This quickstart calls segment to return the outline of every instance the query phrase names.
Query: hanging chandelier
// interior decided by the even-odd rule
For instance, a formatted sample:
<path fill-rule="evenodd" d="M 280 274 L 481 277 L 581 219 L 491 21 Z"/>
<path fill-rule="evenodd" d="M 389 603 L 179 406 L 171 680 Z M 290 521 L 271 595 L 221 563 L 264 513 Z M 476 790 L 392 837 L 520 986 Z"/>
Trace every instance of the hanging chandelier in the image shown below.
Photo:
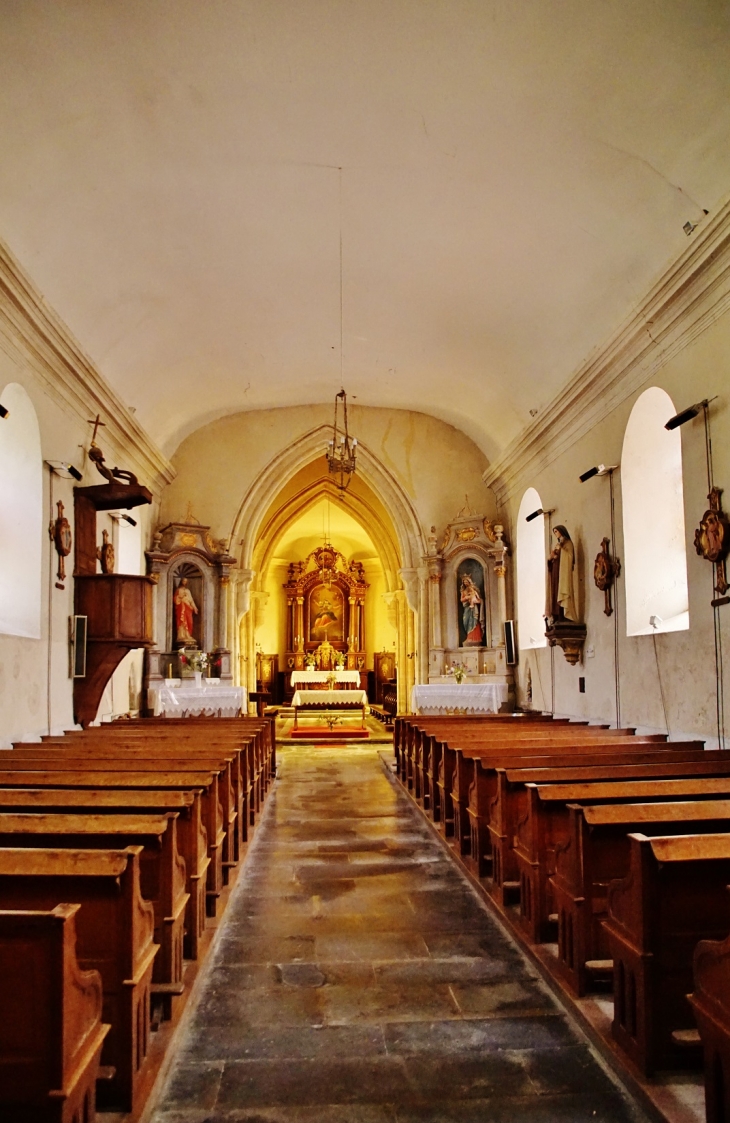
<path fill-rule="evenodd" d="M 341 492 L 346 491 L 356 470 L 356 458 L 357 438 L 351 438 L 348 430 L 347 401 L 346 393 L 343 388 L 336 396 L 332 438 L 329 440 L 326 456 L 330 475 L 334 476 L 336 485 Z M 340 400 L 342 400 L 342 424 L 338 429 L 338 413 Z"/>

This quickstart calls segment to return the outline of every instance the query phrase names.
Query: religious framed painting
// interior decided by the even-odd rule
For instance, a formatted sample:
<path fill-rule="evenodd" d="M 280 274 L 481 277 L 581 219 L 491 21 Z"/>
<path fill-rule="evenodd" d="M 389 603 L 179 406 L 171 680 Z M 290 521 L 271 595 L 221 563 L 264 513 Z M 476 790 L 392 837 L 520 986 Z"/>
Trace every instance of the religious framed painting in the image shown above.
<path fill-rule="evenodd" d="M 307 601 L 307 627 L 308 641 L 319 643 L 326 639 L 330 642 L 342 642 L 345 638 L 345 608 L 343 592 L 338 586 L 319 584 L 310 589 Z"/>
<path fill-rule="evenodd" d="M 486 616 L 484 570 L 482 565 L 476 558 L 465 558 L 458 566 L 456 577 L 457 616 L 459 627 L 459 647 L 486 646 Z"/>

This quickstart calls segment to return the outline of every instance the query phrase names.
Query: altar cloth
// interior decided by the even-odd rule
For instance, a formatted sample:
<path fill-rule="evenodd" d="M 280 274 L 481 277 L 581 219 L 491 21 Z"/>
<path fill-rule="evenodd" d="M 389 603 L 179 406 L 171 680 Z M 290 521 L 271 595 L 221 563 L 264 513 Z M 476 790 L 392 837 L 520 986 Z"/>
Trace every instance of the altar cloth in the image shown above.
<path fill-rule="evenodd" d="M 337 682 L 354 683 L 358 688 L 360 685 L 360 672 L 356 670 L 327 671 L 325 670 L 307 670 L 305 671 L 295 671 L 291 673 L 291 683 L 293 687 L 299 684 L 305 685 L 308 683 L 326 683 L 331 675 L 335 676 Z"/>
<path fill-rule="evenodd" d="M 411 708 L 413 712 L 433 715 L 455 713 L 496 713 L 508 698 L 508 685 L 499 683 L 459 683 L 451 684 L 422 684 L 413 686 L 411 696 Z"/>
<path fill-rule="evenodd" d="M 367 693 L 363 690 L 352 689 L 340 690 L 299 690 L 295 692 L 291 704 L 295 708 L 311 705 L 328 706 L 334 708 L 341 706 L 350 706 L 367 707 L 368 703 Z"/>
<path fill-rule="evenodd" d="M 241 712 L 246 712 L 246 695 L 243 688 L 231 686 L 209 685 L 207 681 L 200 688 L 195 685 L 163 685 L 154 691 L 154 716 L 182 717 L 186 716 L 210 716 L 235 717 Z"/>

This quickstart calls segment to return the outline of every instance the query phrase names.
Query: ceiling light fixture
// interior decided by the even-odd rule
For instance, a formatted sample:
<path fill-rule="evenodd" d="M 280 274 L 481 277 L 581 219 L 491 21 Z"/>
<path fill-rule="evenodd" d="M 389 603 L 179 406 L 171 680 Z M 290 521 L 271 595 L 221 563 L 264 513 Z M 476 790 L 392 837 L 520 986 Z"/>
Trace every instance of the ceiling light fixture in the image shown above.
<path fill-rule="evenodd" d="M 341 390 L 336 394 L 332 436 L 327 445 L 326 457 L 330 475 L 334 477 L 342 499 L 356 470 L 356 457 L 357 439 L 350 437 L 348 426 L 347 403 L 347 396 L 343 386 L 344 380 L 343 323 L 343 253 L 342 230 L 342 168 L 338 167 L 339 181 L 339 328 L 340 374 Z M 342 404 L 342 423 L 338 432 L 338 411 L 340 400 Z"/>

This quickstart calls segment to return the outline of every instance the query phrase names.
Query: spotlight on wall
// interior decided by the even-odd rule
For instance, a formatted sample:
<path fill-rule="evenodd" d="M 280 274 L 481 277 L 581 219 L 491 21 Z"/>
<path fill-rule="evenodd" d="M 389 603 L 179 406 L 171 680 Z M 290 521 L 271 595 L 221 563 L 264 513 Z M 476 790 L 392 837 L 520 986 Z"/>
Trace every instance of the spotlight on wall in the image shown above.
<path fill-rule="evenodd" d="M 131 526 L 137 526 L 137 522 L 132 517 L 125 513 L 117 512 L 110 515 L 117 523 L 125 522 Z"/>
<path fill-rule="evenodd" d="M 0 405 L 0 418 L 5 418 L 9 415 L 9 410 L 1 404 Z"/>
<path fill-rule="evenodd" d="M 666 430 L 672 430 L 695 418 L 705 406 L 709 404 L 710 399 L 705 399 L 700 402 L 696 403 L 672 417 L 665 425 Z"/>
<path fill-rule="evenodd" d="M 46 460 L 45 463 L 50 467 L 53 472 L 63 478 L 67 479 L 72 478 L 78 481 L 82 481 L 82 473 L 72 464 L 68 462 Z"/>
<path fill-rule="evenodd" d="M 617 469 L 619 465 L 614 465 L 608 466 L 601 464 L 591 468 L 579 476 L 580 482 L 584 482 L 596 476 L 604 476 Z"/>
<path fill-rule="evenodd" d="M 529 522 L 532 521 L 540 515 L 545 513 L 543 509 L 539 508 L 530 514 L 526 516 L 525 522 Z"/>

